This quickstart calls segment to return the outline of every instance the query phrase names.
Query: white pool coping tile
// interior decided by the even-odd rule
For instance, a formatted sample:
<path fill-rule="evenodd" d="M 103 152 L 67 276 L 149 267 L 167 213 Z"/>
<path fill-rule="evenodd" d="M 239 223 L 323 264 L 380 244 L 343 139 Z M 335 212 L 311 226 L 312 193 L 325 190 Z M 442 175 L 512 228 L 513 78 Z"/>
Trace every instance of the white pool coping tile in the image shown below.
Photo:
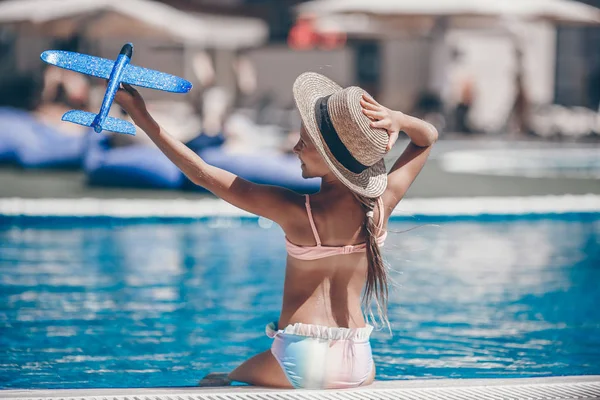
<path fill-rule="evenodd" d="M 40 199 L 4 198 L 0 201 L 0 216 L 53 217 L 95 217 L 140 218 L 148 217 L 171 218 L 234 217 L 254 217 L 254 216 L 219 199 L 201 199 L 197 200 L 183 199 L 168 200 L 146 199 L 106 199 L 90 198 L 68 199 Z M 584 213 L 600 213 L 600 195 L 589 194 L 583 195 L 506 197 L 433 198 L 405 198 L 394 211 L 393 216 L 401 217 L 420 216 L 458 216 L 549 214 Z"/>
<path fill-rule="evenodd" d="M 362 388 L 345 390 L 292 390 L 270 389 L 255 387 L 235 387 L 207 388 L 191 387 L 144 389 L 84 389 L 62 390 L 0 390 L 0 399 L 14 399 L 115 400 L 277 400 L 304 400 L 311 399 L 322 400 L 405 399 L 409 400 L 438 399 L 511 399 L 515 400 L 526 399 L 589 399 L 600 398 L 600 376 L 582 376 L 494 379 L 461 379 L 376 381 L 373 385 Z"/>

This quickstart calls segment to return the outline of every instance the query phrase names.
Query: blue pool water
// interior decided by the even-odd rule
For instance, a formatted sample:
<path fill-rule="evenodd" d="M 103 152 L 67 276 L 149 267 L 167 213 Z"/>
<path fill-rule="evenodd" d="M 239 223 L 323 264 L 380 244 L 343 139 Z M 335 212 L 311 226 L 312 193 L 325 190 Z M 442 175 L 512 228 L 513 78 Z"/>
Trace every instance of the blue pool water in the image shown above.
<path fill-rule="evenodd" d="M 264 324 L 277 318 L 281 299 L 285 257 L 282 230 L 263 222 L 226 219 L 178 221 L 141 220 L 130 222 L 115 219 L 89 220 L 4 219 L 0 223 L 0 388 L 152 387 L 194 385 L 207 372 L 231 370 L 246 358 L 269 347 L 270 341 L 264 334 Z M 558 219 L 554 218 L 445 221 L 403 233 L 391 233 L 384 249 L 396 285 L 391 289 L 389 314 L 394 335 L 381 330 L 372 337 L 378 379 L 475 378 L 600 374 L 600 214 Z M 402 231 L 418 225 L 419 221 L 397 221 L 390 223 L 390 230 Z"/>

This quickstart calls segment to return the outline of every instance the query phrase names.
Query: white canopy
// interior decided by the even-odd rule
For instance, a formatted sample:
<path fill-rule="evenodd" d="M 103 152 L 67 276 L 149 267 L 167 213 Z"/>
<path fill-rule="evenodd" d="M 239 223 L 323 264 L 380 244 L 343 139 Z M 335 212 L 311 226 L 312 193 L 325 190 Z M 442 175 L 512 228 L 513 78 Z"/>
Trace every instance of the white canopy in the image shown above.
<path fill-rule="evenodd" d="M 265 23 L 258 19 L 207 15 L 182 11 L 162 3 L 150 0 L 10 0 L 0 2 L 0 23 L 30 23 L 34 25 L 50 24 L 54 21 L 65 23 L 70 19 L 86 16 L 94 16 L 99 19 L 90 19 L 93 28 L 85 33 L 98 37 L 107 37 L 120 33 L 134 34 L 149 31 L 159 32 L 185 43 L 226 48 L 234 48 L 254 46 L 262 43 L 267 39 L 268 29 Z"/>
<path fill-rule="evenodd" d="M 600 9 L 573 0 L 313 0 L 297 6 L 296 10 L 300 16 L 309 16 L 314 18 L 316 28 L 321 31 L 345 32 L 349 35 L 382 38 L 395 38 L 406 35 L 426 34 L 430 37 L 427 66 L 428 72 L 427 83 L 428 89 L 441 95 L 448 80 L 452 63 L 446 35 L 454 28 L 472 28 L 509 36 L 513 41 L 513 46 L 521 46 L 528 42 L 525 28 L 531 22 L 544 22 L 553 24 L 588 25 L 600 24 Z M 526 68 L 521 64 L 516 64 L 518 68 Z"/>
<path fill-rule="evenodd" d="M 412 18 L 427 17 L 519 18 L 529 20 L 541 20 L 564 23 L 587 24 L 600 24 L 600 9 L 578 2 L 570 0 L 417 0 L 314 0 L 297 6 L 300 14 L 315 14 L 319 16 L 335 14 L 365 14 L 383 18 L 406 17 Z"/>

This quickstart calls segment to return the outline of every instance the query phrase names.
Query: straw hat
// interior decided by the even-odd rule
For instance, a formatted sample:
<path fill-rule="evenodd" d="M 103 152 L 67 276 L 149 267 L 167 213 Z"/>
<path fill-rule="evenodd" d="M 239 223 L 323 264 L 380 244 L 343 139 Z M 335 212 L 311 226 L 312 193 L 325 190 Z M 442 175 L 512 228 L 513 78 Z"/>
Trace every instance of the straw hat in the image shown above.
<path fill-rule="evenodd" d="M 362 113 L 360 103 L 364 90 L 358 87 L 342 88 L 327 77 L 313 72 L 300 74 L 293 86 L 293 93 L 296 104 L 307 132 L 318 151 L 337 178 L 355 193 L 371 198 L 380 197 L 385 190 L 387 183 L 387 175 L 383 158 L 390 137 L 384 129 L 374 129 L 370 127 L 371 120 Z"/>

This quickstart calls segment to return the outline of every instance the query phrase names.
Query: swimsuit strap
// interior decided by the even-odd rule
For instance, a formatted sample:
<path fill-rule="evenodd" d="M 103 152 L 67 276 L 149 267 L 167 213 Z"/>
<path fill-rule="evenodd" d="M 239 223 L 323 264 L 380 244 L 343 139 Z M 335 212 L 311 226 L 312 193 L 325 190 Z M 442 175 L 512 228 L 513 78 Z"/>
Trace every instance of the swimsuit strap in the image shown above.
<path fill-rule="evenodd" d="M 317 246 L 321 246 L 321 241 L 316 228 L 312 214 L 309 197 L 309 195 L 305 195 L 306 200 L 305 204 L 309 220 L 317 245 Z"/>

